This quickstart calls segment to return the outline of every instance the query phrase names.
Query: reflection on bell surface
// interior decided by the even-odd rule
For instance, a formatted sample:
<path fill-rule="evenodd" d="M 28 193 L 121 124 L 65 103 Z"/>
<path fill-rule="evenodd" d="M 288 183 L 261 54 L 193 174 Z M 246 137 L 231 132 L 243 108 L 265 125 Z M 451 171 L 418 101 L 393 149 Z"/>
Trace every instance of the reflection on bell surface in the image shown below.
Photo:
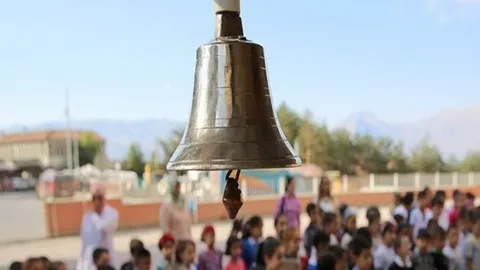
<path fill-rule="evenodd" d="M 273 107 L 268 84 L 264 54 L 262 46 L 252 42 L 243 37 L 243 30 L 239 14 L 229 12 L 217 13 L 216 36 L 215 40 L 200 47 L 197 51 L 197 55 L 192 106 L 189 121 L 180 144 L 172 156 L 167 166 L 167 170 L 220 170 L 293 167 L 300 165 L 301 161 L 286 138 L 282 130 Z"/>

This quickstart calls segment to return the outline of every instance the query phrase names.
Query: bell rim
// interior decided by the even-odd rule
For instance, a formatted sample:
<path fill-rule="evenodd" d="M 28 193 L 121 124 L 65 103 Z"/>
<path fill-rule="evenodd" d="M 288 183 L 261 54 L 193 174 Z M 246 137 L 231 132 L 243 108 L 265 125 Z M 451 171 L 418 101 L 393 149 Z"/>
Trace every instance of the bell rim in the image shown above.
<path fill-rule="evenodd" d="M 270 160 L 253 160 L 231 161 L 233 160 L 225 161 L 212 161 L 207 164 L 205 163 L 190 161 L 189 162 L 183 161 L 173 161 L 168 163 L 166 169 L 172 171 L 215 171 L 230 170 L 265 169 L 274 169 L 289 168 L 298 167 L 303 164 L 299 156 L 293 156 L 289 158 Z"/>

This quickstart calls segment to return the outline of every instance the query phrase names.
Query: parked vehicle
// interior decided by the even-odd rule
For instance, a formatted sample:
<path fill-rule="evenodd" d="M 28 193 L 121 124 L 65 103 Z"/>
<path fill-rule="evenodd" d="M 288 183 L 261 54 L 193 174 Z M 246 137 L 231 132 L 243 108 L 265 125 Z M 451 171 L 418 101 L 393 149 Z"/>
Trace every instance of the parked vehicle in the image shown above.
<path fill-rule="evenodd" d="M 37 197 L 41 198 L 48 197 L 72 197 L 77 189 L 78 185 L 76 178 L 72 175 L 50 170 L 46 171 L 41 175 L 37 185 L 36 186 Z"/>
<path fill-rule="evenodd" d="M 13 177 L 12 180 L 13 186 L 13 190 L 16 191 L 25 191 L 29 189 L 29 185 L 28 180 L 25 179 L 20 177 Z"/>

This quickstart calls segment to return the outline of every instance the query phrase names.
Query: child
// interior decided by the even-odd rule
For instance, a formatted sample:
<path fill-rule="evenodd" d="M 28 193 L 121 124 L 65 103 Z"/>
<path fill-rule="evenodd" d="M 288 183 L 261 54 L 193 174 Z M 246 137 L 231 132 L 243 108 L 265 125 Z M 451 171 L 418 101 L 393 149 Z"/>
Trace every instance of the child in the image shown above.
<path fill-rule="evenodd" d="M 240 237 L 242 236 L 238 234 L 241 234 L 243 226 L 243 220 L 241 219 L 235 219 L 232 224 L 232 228 L 230 234 L 230 236 Z"/>
<path fill-rule="evenodd" d="M 207 250 L 200 253 L 198 262 L 199 270 L 222 270 L 222 252 L 218 251 L 215 247 L 215 231 L 212 225 L 206 225 L 203 230 L 201 236 L 201 241 L 206 244 Z"/>
<path fill-rule="evenodd" d="M 427 218 L 432 215 L 431 210 L 427 208 L 427 204 L 429 203 L 428 198 L 428 191 L 423 191 L 419 192 L 417 196 L 418 203 L 418 207 L 412 210 L 412 211 L 409 222 L 413 229 L 413 239 L 416 239 L 419 230 L 423 228 L 426 228 L 428 223 L 428 219 Z"/>
<path fill-rule="evenodd" d="M 338 245 L 337 233 L 338 233 L 339 226 L 337 216 L 335 213 L 328 212 L 330 213 L 325 213 L 323 217 L 323 229 L 326 233 L 330 235 L 330 245 Z"/>
<path fill-rule="evenodd" d="M 287 228 L 288 224 L 288 220 L 286 215 L 281 214 L 275 218 L 274 221 L 274 225 L 277 236 L 277 237 L 280 241 L 284 230 Z"/>
<path fill-rule="evenodd" d="M 403 202 L 403 198 L 401 194 L 397 192 L 393 194 L 393 204 L 391 212 L 392 215 L 395 215 L 395 209 L 397 209 Z"/>
<path fill-rule="evenodd" d="M 242 237 L 243 242 L 242 245 L 242 252 L 241 256 L 249 270 L 252 267 L 260 240 L 262 236 L 263 230 L 263 219 L 259 216 L 253 216 L 247 221 Z"/>
<path fill-rule="evenodd" d="M 396 229 L 394 225 L 390 222 L 386 222 L 382 227 L 381 233 L 382 237 L 382 243 L 374 252 L 374 268 L 378 270 L 380 269 L 384 270 L 388 270 L 388 269 L 393 262 L 395 257 L 394 242 L 396 238 Z"/>
<path fill-rule="evenodd" d="M 428 252 L 430 239 L 430 235 L 426 229 L 420 229 L 417 234 L 417 237 L 415 241 L 416 247 L 413 255 L 412 256 L 412 262 L 415 270 L 434 269 L 434 262 L 432 257 L 430 253 Z"/>
<path fill-rule="evenodd" d="M 444 200 L 440 197 L 434 197 L 434 198 L 431 203 L 431 210 L 427 218 L 429 220 L 433 219 L 437 221 L 438 225 L 444 229 L 444 230 L 448 230 L 449 224 L 449 219 L 448 214 L 444 209 Z"/>
<path fill-rule="evenodd" d="M 410 258 L 411 248 L 411 243 L 409 237 L 405 236 L 400 236 L 399 238 L 395 240 L 394 245 L 395 252 L 395 256 L 392 264 L 390 265 L 389 270 L 413 270 L 413 264 Z"/>
<path fill-rule="evenodd" d="M 334 270 L 339 269 L 338 266 L 338 262 L 333 253 L 327 252 L 318 258 L 318 262 L 317 267 L 315 270 Z M 345 268 L 341 269 L 343 270 L 347 269 Z"/>
<path fill-rule="evenodd" d="M 182 240 L 178 242 L 178 245 L 175 252 L 175 259 L 176 265 L 171 269 L 180 270 L 195 270 L 196 268 L 194 264 L 195 257 L 196 253 L 195 248 L 195 243 L 191 240 Z"/>
<path fill-rule="evenodd" d="M 355 237 L 350 243 L 349 248 L 354 264 L 353 270 L 371 270 L 372 266 L 372 258 L 371 245 L 369 245 L 368 241 L 361 237 Z"/>
<path fill-rule="evenodd" d="M 340 245 L 343 248 L 348 248 L 348 245 L 355 235 L 356 231 L 356 220 L 357 212 L 354 208 L 349 207 L 344 211 L 343 216 L 343 234 L 341 238 Z"/>
<path fill-rule="evenodd" d="M 279 269 L 280 265 L 281 265 L 284 254 L 284 248 L 281 244 L 279 240 L 272 237 L 269 237 L 259 244 L 258 249 L 255 260 L 255 265 L 254 270 L 262 270 Z"/>
<path fill-rule="evenodd" d="M 160 252 L 160 256 L 158 265 L 157 266 L 157 270 L 163 270 L 170 266 L 174 263 L 174 255 L 173 257 L 174 252 L 175 240 L 172 235 L 173 234 L 167 233 L 160 238 L 160 239 L 158 243 L 158 248 Z"/>
<path fill-rule="evenodd" d="M 308 269 L 316 269 L 317 267 L 317 258 L 318 258 L 323 254 L 328 251 L 329 246 L 330 242 L 330 235 L 323 231 L 318 231 L 314 236 L 313 241 L 313 245 L 310 257 L 308 263 Z"/>
<path fill-rule="evenodd" d="M 129 252 L 130 250 L 131 259 L 123 264 L 121 267 L 121 270 L 132 270 L 134 269 L 134 265 L 137 251 L 138 251 L 144 248 L 144 245 L 142 241 L 138 239 L 133 239 L 130 241 L 130 245 Z"/>
<path fill-rule="evenodd" d="M 106 265 L 110 265 L 111 261 L 111 259 L 108 250 L 103 248 L 96 248 L 93 252 L 92 254 L 94 266 L 97 268 L 100 266 Z"/>
<path fill-rule="evenodd" d="M 304 247 L 308 258 L 310 254 L 312 248 L 314 235 L 320 230 L 321 220 L 320 208 L 315 204 L 313 203 L 309 203 L 306 208 L 306 211 L 310 219 L 310 222 L 304 233 Z"/>
<path fill-rule="evenodd" d="M 460 233 L 457 227 L 454 225 L 449 228 L 447 235 L 447 242 L 443 250 L 444 255 L 448 257 L 450 261 L 450 269 L 455 270 L 464 269 L 465 265 L 464 261 L 461 247 L 459 244 L 459 235 Z"/>
<path fill-rule="evenodd" d="M 51 270 L 66 270 L 68 269 L 67 265 L 64 262 L 60 261 L 56 261 L 51 263 Z"/>
<path fill-rule="evenodd" d="M 18 261 L 15 261 L 11 263 L 9 267 L 9 270 L 22 270 L 23 268 L 23 263 Z"/>
<path fill-rule="evenodd" d="M 150 270 L 151 268 L 151 256 L 150 252 L 146 249 L 144 248 L 140 248 L 142 249 L 137 250 L 135 254 L 134 264 L 135 266 L 136 267 L 132 269 L 139 270 Z"/>
<path fill-rule="evenodd" d="M 450 265 L 449 260 L 443 253 L 443 249 L 445 245 L 446 235 L 445 231 L 440 227 L 438 225 L 433 231 L 431 235 L 432 243 L 432 248 L 430 253 L 431 253 L 433 259 L 434 265 L 437 270 L 448 270 Z"/>
<path fill-rule="evenodd" d="M 467 270 L 479 269 L 480 265 L 480 221 L 477 214 L 473 214 L 470 218 L 471 222 L 475 225 L 472 226 L 472 232 L 467 235 L 466 240 L 464 253 L 466 261 L 466 266 Z"/>
<path fill-rule="evenodd" d="M 369 228 L 372 240 L 373 248 L 374 252 L 381 244 L 381 234 L 380 236 L 381 217 L 379 209 L 376 207 L 369 207 L 367 210 L 366 214 L 366 218 L 368 222 L 368 228 Z"/>
<path fill-rule="evenodd" d="M 298 253 L 300 249 L 301 236 L 297 228 L 295 227 L 289 226 L 283 233 L 281 242 L 285 249 L 285 258 L 292 259 L 297 259 L 298 257 Z"/>
<path fill-rule="evenodd" d="M 242 240 L 235 236 L 230 236 L 230 237 L 227 241 L 227 245 L 225 255 L 230 256 L 230 260 L 227 265 L 226 264 L 225 270 L 246 270 L 246 266 L 245 263 L 241 257 L 242 247 Z"/>
<path fill-rule="evenodd" d="M 331 253 L 335 258 L 336 262 L 335 266 L 335 270 L 346 270 L 348 266 L 348 258 L 347 254 L 343 248 L 338 246 L 333 246 L 329 247 L 329 253 Z M 318 266 L 317 264 L 317 268 L 318 270 Z"/>

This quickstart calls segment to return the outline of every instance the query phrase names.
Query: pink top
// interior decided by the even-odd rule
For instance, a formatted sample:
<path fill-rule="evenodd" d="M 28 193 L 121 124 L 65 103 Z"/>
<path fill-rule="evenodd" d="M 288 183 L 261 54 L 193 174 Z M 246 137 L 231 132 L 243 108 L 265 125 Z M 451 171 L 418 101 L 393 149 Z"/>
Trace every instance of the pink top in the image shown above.
<path fill-rule="evenodd" d="M 171 233 L 175 240 L 175 241 L 182 240 L 192 240 L 191 229 L 191 219 L 190 215 L 186 209 L 182 206 L 171 203 L 166 203 L 161 205 L 160 212 L 160 226 L 163 233 Z"/>
<path fill-rule="evenodd" d="M 246 270 L 246 266 L 245 263 L 242 258 L 238 258 L 234 261 L 232 260 L 231 259 L 227 265 L 226 264 L 225 270 Z"/>

